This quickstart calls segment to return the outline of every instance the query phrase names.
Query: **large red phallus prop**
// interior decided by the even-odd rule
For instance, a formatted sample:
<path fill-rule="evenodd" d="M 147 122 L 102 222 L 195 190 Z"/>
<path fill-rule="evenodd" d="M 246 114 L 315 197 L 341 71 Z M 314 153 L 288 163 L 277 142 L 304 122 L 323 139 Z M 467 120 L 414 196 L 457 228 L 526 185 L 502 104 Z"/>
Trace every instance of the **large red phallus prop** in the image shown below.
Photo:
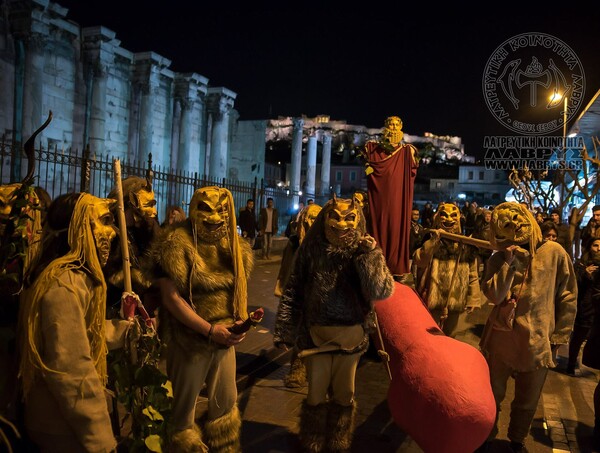
<path fill-rule="evenodd" d="M 389 355 L 392 378 L 388 392 L 388 404 L 395 423 L 406 433 L 427 453 L 469 453 L 474 451 L 486 440 L 494 425 L 496 412 L 496 406 L 491 388 L 488 365 L 481 353 L 475 347 L 444 335 L 415 291 L 406 285 L 396 283 L 395 292 L 390 298 L 375 302 L 375 308 L 385 348 Z"/>

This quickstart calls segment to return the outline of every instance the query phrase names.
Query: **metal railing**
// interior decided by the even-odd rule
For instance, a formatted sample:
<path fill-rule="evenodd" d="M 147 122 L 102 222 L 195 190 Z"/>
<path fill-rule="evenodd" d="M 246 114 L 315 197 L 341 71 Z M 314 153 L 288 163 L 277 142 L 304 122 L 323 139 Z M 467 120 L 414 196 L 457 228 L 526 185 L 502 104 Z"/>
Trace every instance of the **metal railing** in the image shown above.
<path fill-rule="evenodd" d="M 293 205 L 294 193 L 286 188 L 265 186 L 264 180 L 248 182 L 224 178 L 217 178 L 177 169 L 155 166 L 152 162 L 152 153 L 146 161 L 121 161 L 122 177 L 133 176 L 146 177 L 148 170 L 152 171 L 152 182 L 157 202 L 159 221 L 163 221 L 168 207 L 174 205 L 182 207 L 187 215 L 189 202 L 196 188 L 207 186 L 216 186 L 226 188 L 231 191 L 237 215 L 240 209 L 244 208 L 248 199 L 254 198 L 257 214 L 260 206 L 265 206 L 267 197 L 273 198 L 275 207 L 279 210 L 279 232 L 283 234 L 290 216 L 297 211 Z M 40 147 L 35 150 L 36 168 L 33 184 L 47 191 L 51 200 L 64 193 L 83 191 L 101 197 L 107 197 L 114 185 L 113 158 L 92 154 L 88 147 L 82 152 L 70 149 L 45 149 Z M 12 148 L 10 143 L 0 139 L 0 184 L 6 184 L 19 181 L 11 181 L 11 170 Z M 322 204 L 329 200 L 329 196 L 315 196 L 315 203 Z M 27 158 L 23 156 L 21 166 L 27 169 Z"/>

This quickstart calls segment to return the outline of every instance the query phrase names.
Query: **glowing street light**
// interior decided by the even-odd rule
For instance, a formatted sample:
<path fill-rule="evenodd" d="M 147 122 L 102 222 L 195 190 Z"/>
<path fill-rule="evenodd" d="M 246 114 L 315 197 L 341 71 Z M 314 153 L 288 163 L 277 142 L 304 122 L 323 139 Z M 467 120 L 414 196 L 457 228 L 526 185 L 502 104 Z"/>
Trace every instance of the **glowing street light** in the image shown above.
<path fill-rule="evenodd" d="M 567 129 L 567 117 L 568 97 L 564 95 L 555 89 L 553 93 L 549 98 L 550 104 L 551 107 L 555 106 L 564 98 L 563 122 L 563 148 L 565 147 L 565 143 L 567 135 L 566 133 Z"/>

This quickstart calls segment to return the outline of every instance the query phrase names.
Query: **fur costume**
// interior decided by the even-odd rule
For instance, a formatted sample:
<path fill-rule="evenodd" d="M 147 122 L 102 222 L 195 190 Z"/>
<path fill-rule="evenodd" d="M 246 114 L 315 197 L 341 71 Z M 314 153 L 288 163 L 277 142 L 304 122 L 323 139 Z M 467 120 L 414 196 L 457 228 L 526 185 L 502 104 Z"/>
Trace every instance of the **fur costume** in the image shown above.
<path fill-rule="evenodd" d="M 356 412 L 357 406 L 355 401 L 349 406 L 343 406 L 330 401 L 327 422 L 327 429 L 328 433 L 332 433 L 328 438 L 328 446 L 330 452 L 336 452 L 349 451 L 351 446 L 352 437 L 351 435 L 354 431 Z"/>
<path fill-rule="evenodd" d="M 313 203 L 303 208 L 297 216 L 295 232 L 291 235 L 282 256 L 282 260 L 276 284 L 275 293 L 276 297 L 281 297 L 283 291 L 288 281 L 292 271 L 297 251 L 306 234 L 321 210 L 321 206 Z M 289 373 L 284 379 L 285 387 L 292 388 L 302 387 L 306 385 L 306 369 L 302 360 L 298 355 L 298 350 L 294 348 L 291 359 L 291 364 Z"/>
<path fill-rule="evenodd" d="M 232 259 L 227 237 L 222 238 L 217 244 L 194 243 L 191 220 L 187 218 L 185 221 L 159 233 L 149 252 L 150 261 L 155 267 L 145 270 L 152 279 L 167 276 L 173 280 L 180 294 L 194 309 L 198 315 L 211 323 L 231 323 L 235 322 L 234 315 L 233 297 L 234 277 Z M 193 351 L 206 347 L 209 340 L 175 320 L 167 310 L 160 310 L 160 323 L 162 337 L 167 344 L 174 340 L 183 348 Z M 251 249 L 247 241 L 238 241 L 242 251 L 245 275 L 248 279 L 253 267 L 253 258 Z"/>
<path fill-rule="evenodd" d="M 338 247 L 329 243 L 323 232 L 325 215 L 332 209 L 323 209 L 299 249 L 294 269 L 280 303 L 274 330 L 274 343 L 297 344 L 300 349 L 314 348 L 316 344 L 312 341 L 309 330 L 312 325 L 322 325 L 326 326 L 363 324 L 366 315 L 371 309 L 371 301 L 389 297 L 394 290 L 393 280 L 380 248 L 376 248 L 367 254 L 358 250 L 358 240 L 362 235 L 357 235 L 355 242 L 348 247 Z M 353 353 L 365 350 L 368 345 L 368 335 L 365 331 L 364 341 L 354 350 L 346 352 Z"/>
<path fill-rule="evenodd" d="M 180 296 L 202 319 L 211 324 L 232 324 L 238 320 L 247 318 L 247 280 L 253 267 L 253 256 L 249 243 L 237 236 L 232 195 L 228 190 L 215 187 L 197 189 L 190 203 L 190 217 L 182 222 L 166 228 L 154 240 L 149 252 L 149 262 L 153 264 L 144 270 L 150 279 L 167 277 L 173 282 Z M 179 451 L 192 448 L 201 452 L 204 444 L 199 434 L 194 436 L 193 419 L 197 395 L 205 383 L 209 394 L 208 411 L 202 426 L 210 452 L 240 452 L 241 419 L 236 405 L 237 391 L 235 384 L 235 349 L 210 341 L 210 332 L 207 337 L 184 325 L 165 307 L 159 310 L 161 334 L 167 345 L 167 371 L 173 383 L 173 402 L 171 447 Z"/>
<path fill-rule="evenodd" d="M 308 453 L 318 453 L 325 450 L 326 441 L 328 433 L 328 404 L 325 403 L 314 406 L 308 405 L 305 400 L 302 404 L 300 416 L 300 429 L 299 433 L 300 441 Z"/>
<path fill-rule="evenodd" d="M 465 310 L 482 306 L 480 296 L 478 253 L 476 248 L 434 236 L 424 242 L 422 246 L 415 251 L 413 257 L 413 264 L 417 268 L 418 292 L 426 303 L 432 315 L 446 335 L 454 337 L 457 333 L 457 328 L 460 318 L 465 316 Z M 461 230 L 460 221 L 460 212 L 457 206 L 451 203 L 440 203 L 434 217 L 434 227 L 450 233 L 460 234 Z"/>
<path fill-rule="evenodd" d="M 361 208 L 354 200 L 338 200 L 334 198 L 323 207 L 298 250 L 293 271 L 280 302 L 274 332 L 274 344 L 295 345 L 300 351 L 300 355 L 307 354 L 306 363 L 309 390 L 300 415 L 300 441 L 309 452 L 325 451 L 329 439 L 331 451 L 344 451 L 350 446 L 354 428 L 353 422 L 354 390 L 340 385 L 339 378 L 347 382 L 349 374 L 354 379 L 359 357 L 369 346 L 369 334 L 364 327 L 368 313 L 372 310 L 373 301 L 389 297 L 394 291 L 394 281 L 381 250 L 365 233 L 365 223 Z"/>
<path fill-rule="evenodd" d="M 142 262 L 146 257 L 145 252 L 150 246 L 153 237 L 159 233 L 160 229 L 157 218 L 156 203 L 150 175 L 145 178 L 134 176 L 130 176 L 122 180 L 122 187 L 127 233 L 132 289 L 140 298 L 151 315 L 157 307 L 156 299 L 149 290 L 152 282 L 146 278 L 142 272 Z M 114 240 L 109 260 L 104 270 L 107 283 L 107 298 L 110 309 L 118 308 L 124 288 L 124 278 L 121 245 L 121 240 Z M 107 197 L 117 200 L 117 189 L 113 188 Z M 113 216 L 118 219 L 118 204 L 112 208 Z M 115 313 L 108 313 L 109 317 L 115 316 Z M 115 307 L 110 307 L 114 303 Z"/>
<path fill-rule="evenodd" d="M 202 440 L 202 434 L 200 428 L 196 423 L 193 427 L 176 433 L 171 438 L 169 448 L 169 453 L 208 453 L 208 448 Z"/>
<path fill-rule="evenodd" d="M 241 429 L 242 421 L 239 410 L 236 405 L 230 412 L 214 420 L 205 421 L 204 430 L 210 453 L 238 453 L 242 451 L 240 442 L 239 433 Z"/>
<path fill-rule="evenodd" d="M 418 270 L 417 275 L 419 286 L 426 290 L 420 294 L 424 297 L 430 311 L 447 306 L 449 311 L 463 311 L 468 307 L 481 307 L 481 300 L 478 273 L 477 249 L 471 246 L 462 245 L 452 241 L 442 239 L 439 248 L 433 252 L 431 244 L 425 244 L 420 248 L 416 250 L 413 259 Z"/>
<path fill-rule="evenodd" d="M 418 291 L 427 304 L 430 310 L 447 307 L 448 311 L 463 311 L 466 306 L 474 307 L 479 305 L 479 286 L 471 287 L 473 283 L 470 276 L 477 249 L 446 239 L 440 241 L 434 236 L 425 236 L 420 247 L 416 249 L 413 258 L 417 271 Z M 459 209 L 454 203 L 440 202 L 433 218 L 433 228 L 453 234 L 461 234 L 461 214 Z M 467 297 L 472 298 L 474 294 L 476 300 L 467 305 Z"/>

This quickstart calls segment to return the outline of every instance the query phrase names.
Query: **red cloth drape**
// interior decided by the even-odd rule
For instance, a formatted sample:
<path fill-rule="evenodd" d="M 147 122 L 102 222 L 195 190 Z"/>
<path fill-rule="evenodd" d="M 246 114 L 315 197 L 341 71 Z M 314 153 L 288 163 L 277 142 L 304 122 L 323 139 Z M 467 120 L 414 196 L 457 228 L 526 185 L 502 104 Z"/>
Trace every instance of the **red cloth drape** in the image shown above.
<path fill-rule="evenodd" d="M 367 178 L 368 198 L 371 224 L 370 229 L 371 233 L 382 249 L 389 268 L 392 274 L 402 274 L 409 273 L 411 212 L 413 203 L 414 185 L 418 164 L 413 159 L 411 149 L 415 148 L 411 145 L 402 145 L 391 155 L 376 142 L 367 142 L 366 147 L 369 165 L 375 170 Z"/>

